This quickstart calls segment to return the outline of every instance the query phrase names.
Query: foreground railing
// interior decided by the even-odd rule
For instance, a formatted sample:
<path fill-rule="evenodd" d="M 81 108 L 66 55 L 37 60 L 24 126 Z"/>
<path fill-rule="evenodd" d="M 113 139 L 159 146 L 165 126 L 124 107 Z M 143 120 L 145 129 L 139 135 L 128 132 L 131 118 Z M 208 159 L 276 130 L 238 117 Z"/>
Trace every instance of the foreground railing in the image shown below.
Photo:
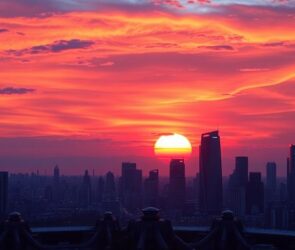
<path fill-rule="evenodd" d="M 33 233 L 28 225 L 21 217 L 20 213 L 11 213 L 4 225 L 4 229 L 0 236 L 0 249 L 7 250 L 14 250 L 37 249 L 41 250 L 52 249 L 101 249 L 118 250 L 122 249 L 139 250 L 190 250 L 194 249 L 217 250 L 276 249 L 269 245 L 259 245 L 249 244 L 245 237 L 245 232 L 242 224 L 238 219 L 234 217 L 232 211 L 227 211 L 223 212 L 221 217 L 214 220 L 208 233 L 202 237 L 180 237 L 177 230 L 173 230 L 172 226 L 169 220 L 164 220 L 159 217 L 159 210 L 155 208 L 150 207 L 142 210 L 143 216 L 138 220 L 129 222 L 127 229 L 121 229 L 117 220 L 111 213 L 107 212 L 102 219 L 97 221 L 95 229 L 88 238 L 79 244 L 54 245 L 45 244 L 37 238 L 33 237 Z"/>

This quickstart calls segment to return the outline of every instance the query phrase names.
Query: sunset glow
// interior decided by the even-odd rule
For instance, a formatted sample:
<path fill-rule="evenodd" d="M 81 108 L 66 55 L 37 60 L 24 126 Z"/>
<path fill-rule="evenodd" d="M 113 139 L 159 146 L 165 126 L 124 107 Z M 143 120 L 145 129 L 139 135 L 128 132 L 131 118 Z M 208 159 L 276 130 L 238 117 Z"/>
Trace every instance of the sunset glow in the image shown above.
<path fill-rule="evenodd" d="M 70 156 L 83 157 L 81 162 L 99 167 L 98 163 L 89 158 L 101 159 L 101 166 L 110 165 L 114 171 L 121 159 L 135 159 L 140 163 L 154 166 L 154 143 L 160 135 L 170 131 L 176 131 L 187 136 L 193 144 L 193 157 L 197 158 L 200 134 L 217 128 L 221 130 L 225 173 L 231 172 L 234 156 L 248 154 L 258 169 L 263 167 L 268 154 L 280 165 L 285 164 L 286 146 L 295 142 L 294 128 L 295 124 L 295 14 L 293 1 L 256 0 L 168 1 L 153 0 L 133 1 L 106 1 L 78 0 L 36 1 L 0 0 L 0 159 L 4 165 L 21 172 L 22 168 L 33 170 L 38 164 L 34 161 L 56 157 L 43 168 L 47 169 L 59 159 L 63 160 Z M 70 163 L 67 171 L 80 172 L 75 163 Z M 187 172 L 194 175 L 196 171 L 196 162 Z M 110 164 L 109 157 L 118 159 Z M 284 173 L 284 168 L 278 172 Z"/>

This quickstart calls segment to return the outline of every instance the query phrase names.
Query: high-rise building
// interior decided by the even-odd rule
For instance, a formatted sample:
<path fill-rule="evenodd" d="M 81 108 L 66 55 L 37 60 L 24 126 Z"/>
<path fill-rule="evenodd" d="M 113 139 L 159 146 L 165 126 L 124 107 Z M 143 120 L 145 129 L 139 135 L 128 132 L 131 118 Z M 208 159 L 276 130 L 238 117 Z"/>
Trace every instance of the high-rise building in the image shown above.
<path fill-rule="evenodd" d="M 290 148 L 290 153 L 289 157 L 287 161 L 287 180 L 288 198 L 289 202 L 295 204 L 295 145 L 291 145 Z"/>
<path fill-rule="evenodd" d="M 262 181 L 261 180 L 261 173 L 259 172 L 250 172 L 249 176 L 249 180 L 247 185 L 246 196 L 246 213 L 249 215 L 255 215 L 262 214 L 264 211 L 264 185 Z"/>
<path fill-rule="evenodd" d="M 230 176 L 228 184 L 228 205 L 231 210 L 237 215 L 242 217 L 245 213 L 246 203 L 246 188 L 248 180 L 248 157 L 244 156 L 237 156 L 235 162 L 235 168 L 233 172 Z"/>
<path fill-rule="evenodd" d="M 185 174 L 185 167 L 184 160 L 182 159 L 172 159 L 170 162 L 170 166 L 169 185 L 169 204 L 171 209 L 178 209 L 180 210 L 184 208 L 186 194 L 185 193 L 186 189 Z"/>
<path fill-rule="evenodd" d="M 8 172 L 0 172 L 0 218 L 1 218 L 6 215 L 7 210 L 7 206 L 8 192 Z"/>
<path fill-rule="evenodd" d="M 199 204 L 200 212 L 206 214 L 214 215 L 218 215 L 222 211 L 223 203 L 222 173 L 221 156 L 221 152 L 220 139 L 218 131 L 214 131 L 208 133 L 202 134 L 201 139 L 200 151 L 199 160 L 199 171 L 200 177 Z"/>
<path fill-rule="evenodd" d="M 123 205 L 127 210 L 131 211 L 135 211 L 136 209 L 140 209 L 142 205 L 142 171 L 138 169 L 136 169 L 136 163 L 123 162 L 122 165 L 121 187 L 121 201 Z"/>
<path fill-rule="evenodd" d="M 147 206 L 152 206 L 156 207 L 158 206 L 159 192 L 159 170 L 157 169 L 149 171 L 149 174 L 148 178 L 145 179 L 144 184 L 144 205 Z"/>
<path fill-rule="evenodd" d="M 103 200 L 102 205 L 103 211 L 110 211 L 117 216 L 121 215 L 120 214 L 120 205 L 118 200 L 116 191 L 115 178 L 113 173 L 112 172 L 108 172 L 105 177 L 105 184 L 103 196 Z"/>
<path fill-rule="evenodd" d="M 85 170 L 84 174 L 83 179 L 82 185 L 80 191 L 80 205 L 84 207 L 88 207 L 91 204 L 92 200 L 92 194 L 91 181 L 88 170 Z"/>
<path fill-rule="evenodd" d="M 268 162 L 266 166 L 266 200 L 269 201 L 274 201 L 276 198 L 276 178 L 277 180 L 276 173 L 276 163 L 274 162 Z"/>
<path fill-rule="evenodd" d="M 60 171 L 58 166 L 57 164 L 54 168 L 53 173 L 53 189 L 52 187 L 53 193 L 53 200 L 56 202 L 60 201 L 61 196 L 60 191 Z"/>

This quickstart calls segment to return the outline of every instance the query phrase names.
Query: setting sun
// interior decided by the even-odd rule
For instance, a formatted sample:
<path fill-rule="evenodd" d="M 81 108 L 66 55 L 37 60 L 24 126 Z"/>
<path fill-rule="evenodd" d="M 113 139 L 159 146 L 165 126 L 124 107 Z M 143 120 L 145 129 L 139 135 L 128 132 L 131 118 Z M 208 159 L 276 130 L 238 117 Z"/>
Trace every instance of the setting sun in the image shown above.
<path fill-rule="evenodd" d="M 189 141 L 185 136 L 178 134 L 174 133 L 174 134 L 160 136 L 158 140 L 156 142 L 154 147 L 155 153 L 156 155 L 165 156 L 177 156 L 181 155 L 183 156 L 188 155 L 191 153 L 192 149 L 191 143 Z"/>

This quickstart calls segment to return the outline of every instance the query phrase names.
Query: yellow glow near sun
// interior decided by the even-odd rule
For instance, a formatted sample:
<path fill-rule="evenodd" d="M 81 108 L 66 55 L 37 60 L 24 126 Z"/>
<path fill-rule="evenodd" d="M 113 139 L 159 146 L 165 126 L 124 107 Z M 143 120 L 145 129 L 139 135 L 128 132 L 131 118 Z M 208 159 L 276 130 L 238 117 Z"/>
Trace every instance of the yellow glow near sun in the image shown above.
<path fill-rule="evenodd" d="M 162 135 L 156 142 L 154 148 L 156 156 L 157 155 L 187 155 L 191 153 L 192 149 L 191 143 L 189 141 L 185 136 L 179 134 L 173 133 L 175 134 L 167 135 Z"/>

